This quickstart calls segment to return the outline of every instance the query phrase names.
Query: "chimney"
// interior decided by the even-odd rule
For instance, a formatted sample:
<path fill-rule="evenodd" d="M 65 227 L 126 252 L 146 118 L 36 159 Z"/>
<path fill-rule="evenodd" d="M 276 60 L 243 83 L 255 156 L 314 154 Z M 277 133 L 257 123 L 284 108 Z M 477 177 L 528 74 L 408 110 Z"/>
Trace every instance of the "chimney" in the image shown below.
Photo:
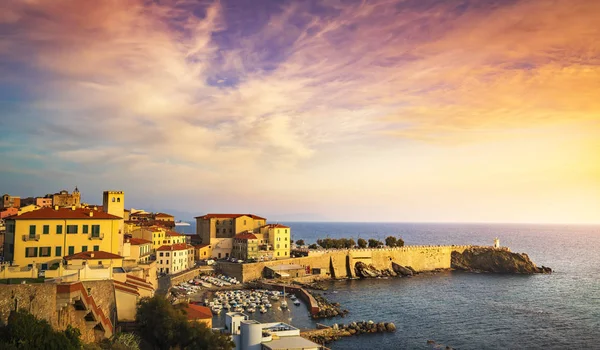
<path fill-rule="evenodd" d="M 59 208 L 58 204 L 57 206 L 56 204 L 54 207 L 54 210 L 58 210 Z"/>
<path fill-rule="evenodd" d="M 73 210 L 71 211 L 75 211 L 76 207 L 75 205 L 72 205 L 71 209 Z"/>
<path fill-rule="evenodd" d="M 91 258 L 94 258 L 94 254 L 93 251 L 90 255 Z"/>
<path fill-rule="evenodd" d="M 89 213 L 89 217 L 93 217 L 93 211 L 90 211 Z"/>

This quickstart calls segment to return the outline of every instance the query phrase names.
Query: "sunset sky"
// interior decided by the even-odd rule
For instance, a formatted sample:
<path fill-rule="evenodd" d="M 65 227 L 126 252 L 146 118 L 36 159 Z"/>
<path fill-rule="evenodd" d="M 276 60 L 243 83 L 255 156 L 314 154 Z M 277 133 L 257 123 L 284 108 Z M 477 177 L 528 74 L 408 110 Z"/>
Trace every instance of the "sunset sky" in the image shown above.
<path fill-rule="evenodd" d="M 1 0 L 0 5 L 0 191 L 23 197 L 40 195 L 78 186 L 85 202 L 100 203 L 103 189 L 125 190 L 127 207 L 174 212 L 184 219 L 209 212 L 249 212 L 279 220 L 451 222 L 600 223 L 600 0 L 403 0 L 361 1 L 348 0 L 296 1 L 269 0 L 174 1 L 94 0 Z"/>

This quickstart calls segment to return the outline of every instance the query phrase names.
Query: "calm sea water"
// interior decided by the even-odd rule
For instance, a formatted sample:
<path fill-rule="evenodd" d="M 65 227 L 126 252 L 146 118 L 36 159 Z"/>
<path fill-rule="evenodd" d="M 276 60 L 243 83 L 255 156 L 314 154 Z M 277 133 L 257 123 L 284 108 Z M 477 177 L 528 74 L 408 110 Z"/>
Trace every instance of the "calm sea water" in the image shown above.
<path fill-rule="evenodd" d="M 395 322 L 398 332 L 391 334 L 366 335 L 342 339 L 329 346 L 334 349 L 430 349 L 427 340 L 460 349 L 600 349 L 600 226 L 531 225 L 367 223 L 290 223 L 294 240 L 302 239 L 310 243 L 321 237 L 383 238 L 389 235 L 401 236 L 407 244 L 492 244 L 494 237 L 499 237 L 502 245 L 508 246 L 515 252 L 526 252 L 536 264 L 553 267 L 554 274 L 527 276 L 480 274 L 448 272 L 411 278 L 338 281 L 329 282 L 328 300 L 339 302 L 351 312 L 346 318 L 319 321 L 328 324 L 364 320 Z M 291 310 L 252 316 L 261 321 L 276 320 L 290 322 L 299 328 L 311 328 L 315 326 L 304 306 L 296 307 L 290 304 Z M 216 318 L 215 327 L 223 321 Z"/>

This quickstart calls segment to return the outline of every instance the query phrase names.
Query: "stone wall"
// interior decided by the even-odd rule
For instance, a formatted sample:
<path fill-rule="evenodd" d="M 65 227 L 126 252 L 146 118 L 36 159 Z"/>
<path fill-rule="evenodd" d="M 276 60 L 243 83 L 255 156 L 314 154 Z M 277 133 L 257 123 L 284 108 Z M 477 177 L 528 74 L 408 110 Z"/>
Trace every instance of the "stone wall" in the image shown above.
<path fill-rule="evenodd" d="M 333 278 L 343 278 L 354 277 L 354 266 L 356 262 L 361 261 L 367 264 L 372 264 L 378 269 L 390 269 L 392 262 L 405 266 L 410 266 L 417 271 L 427 271 L 450 268 L 451 256 L 452 251 L 462 252 L 470 246 L 407 246 L 399 248 L 348 249 L 330 250 L 320 252 L 311 256 L 264 262 L 243 264 L 225 263 L 219 263 L 218 268 L 226 274 L 235 277 L 244 282 L 252 281 L 262 278 L 262 274 L 265 267 L 283 264 L 295 264 L 312 268 L 319 268 L 327 271 L 326 276 Z"/>

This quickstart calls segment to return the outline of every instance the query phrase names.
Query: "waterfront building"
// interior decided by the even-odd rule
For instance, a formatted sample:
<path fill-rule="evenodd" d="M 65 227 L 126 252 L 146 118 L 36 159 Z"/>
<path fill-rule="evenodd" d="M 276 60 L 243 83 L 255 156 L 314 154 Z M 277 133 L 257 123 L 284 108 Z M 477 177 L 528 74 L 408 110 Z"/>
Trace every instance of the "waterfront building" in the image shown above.
<path fill-rule="evenodd" d="M 212 323 L 213 315 L 211 310 L 209 307 L 193 304 L 188 304 L 185 309 L 188 321 L 191 322 L 200 322 L 205 324 L 210 330 L 212 327 Z"/>
<path fill-rule="evenodd" d="M 261 323 L 255 320 L 250 320 L 247 314 L 237 312 L 230 312 L 226 313 L 224 332 L 230 334 L 235 344 L 235 350 L 281 350 L 285 349 L 304 350 L 317 350 L 321 349 L 320 345 L 313 342 L 300 336 L 300 330 L 294 326 L 281 322 Z"/>
<path fill-rule="evenodd" d="M 233 241 L 232 251 L 231 255 L 235 258 L 245 260 L 256 259 L 258 256 L 259 245 L 259 241 L 258 237 L 254 234 L 250 232 L 241 233 L 234 236 Z"/>
<path fill-rule="evenodd" d="M 260 228 L 260 232 L 268 239 L 268 244 L 272 247 L 274 259 L 285 259 L 290 257 L 291 245 L 291 229 L 287 226 L 279 224 L 268 224 L 270 225 L 265 225 Z"/>
<path fill-rule="evenodd" d="M 154 216 L 154 220 L 159 221 L 164 221 L 174 223 L 175 221 L 175 219 L 173 215 L 171 215 L 164 213 L 156 213 Z"/>
<path fill-rule="evenodd" d="M 240 233 L 247 232 L 260 233 L 260 227 L 266 224 L 266 219 L 252 214 L 207 214 L 202 216 L 196 217 L 196 233 L 200 238 L 201 244 L 209 244 L 213 246 L 213 256 L 218 258 L 230 256 L 233 246 L 233 237 Z"/>
<path fill-rule="evenodd" d="M 295 264 L 280 264 L 282 265 L 268 266 L 265 267 L 265 277 L 270 278 L 284 278 L 282 279 L 303 277 L 307 274 L 307 269 L 303 266 Z"/>
<path fill-rule="evenodd" d="M 6 232 L 4 248 L 5 260 L 20 266 L 31 266 L 35 264 L 42 271 L 62 260 L 63 257 L 89 251 L 102 251 L 118 255 L 122 255 L 123 237 L 121 229 L 123 221 L 121 217 L 111 214 L 114 210 L 112 202 L 105 203 L 106 210 L 93 210 L 75 207 L 63 208 L 57 206 L 50 208 L 44 208 L 6 218 Z"/>
<path fill-rule="evenodd" d="M 159 273 L 168 274 L 175 274 L 185 270 L 194 266 L 194 249 L 191 245 L 185 244 L 175 244 L 173 245 L 164 245 L 158 248 L 156 252 L 157 269 Z"/>
<path fill-rule="evenodd" d="M 198 245 L 194 245 L 195 259 L 196 261 L 208 259 L 208 258 L 212 257 L 212 246 L 208 244 L 196 244 Z"/>

